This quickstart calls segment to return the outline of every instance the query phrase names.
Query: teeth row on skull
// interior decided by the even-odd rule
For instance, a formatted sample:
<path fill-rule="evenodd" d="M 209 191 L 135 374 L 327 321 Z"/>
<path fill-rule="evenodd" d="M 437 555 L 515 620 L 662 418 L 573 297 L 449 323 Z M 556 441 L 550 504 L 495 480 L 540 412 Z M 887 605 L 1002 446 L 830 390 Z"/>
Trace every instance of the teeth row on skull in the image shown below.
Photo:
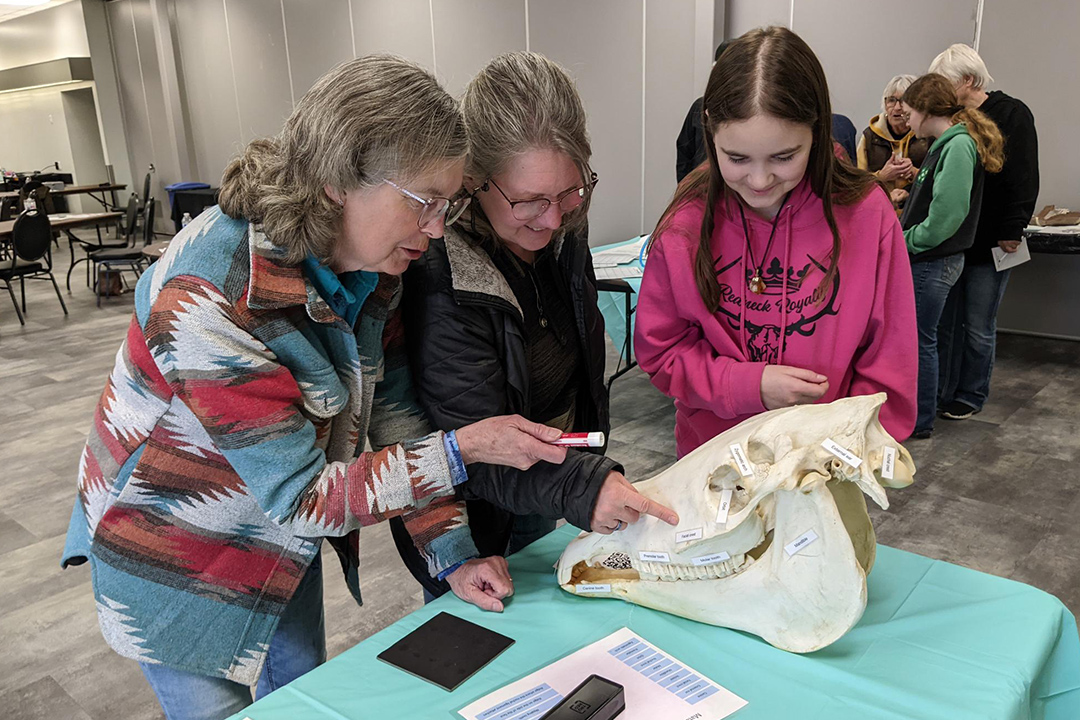
<path fill-rule="evenodd" d="M 691 580 L 703 580 L 724 578 L 742 571 L 753 562 L 753 558 L 742 555 L 737 555 L 728 560 L 709 565 L 700 566 L 639 561 L 631 558 L 630 565 L 643 576 L 653 576 L 662 581 Z"/>

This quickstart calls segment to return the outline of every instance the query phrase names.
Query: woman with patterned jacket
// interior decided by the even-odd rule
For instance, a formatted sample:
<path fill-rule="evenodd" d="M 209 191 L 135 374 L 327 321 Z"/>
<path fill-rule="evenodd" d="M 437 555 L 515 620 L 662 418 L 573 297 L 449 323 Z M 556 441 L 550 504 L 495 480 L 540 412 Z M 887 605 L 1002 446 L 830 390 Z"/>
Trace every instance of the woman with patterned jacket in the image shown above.
<path fill-rule="evenodd" d="M 325 660 L 320 547 L 326 537 L 339 553 L 348 585 L 359 602 L 359 527 L 423 510 L 424 523 L 409 523 L 426 562 L 434 574 L 457 565 L 469 533 L 452 493 L 467 477 L 465 466 L 478 462 L 527 468 L 539 460 L 561 464 L 566 451 L 549 444 L 560 432 L 516 416 L 491 417 L 446 433 L 431 428 L 416 402 L 406 362 L 398 308 L 401 275 L 469 202 L 460 194 L 467 137 L 457 105 L 428 72 L 395 57 L 374 56 L 343 63 L 319 80 L 303 98 L 277 138 L 255 141 L 225 170 L 220 203 L 189 224 L 138 283 L 132 322 L 95 414 L 80 465 L 78 492 L 62 564 L 90 562 L 102 633 L 117 653 L 138 660 L 169 719 L 218 720 L 259 698 Z M 451 589 L 469 601 L 513 592 L 504 559 L 462 563 L 448 576 Z"/>

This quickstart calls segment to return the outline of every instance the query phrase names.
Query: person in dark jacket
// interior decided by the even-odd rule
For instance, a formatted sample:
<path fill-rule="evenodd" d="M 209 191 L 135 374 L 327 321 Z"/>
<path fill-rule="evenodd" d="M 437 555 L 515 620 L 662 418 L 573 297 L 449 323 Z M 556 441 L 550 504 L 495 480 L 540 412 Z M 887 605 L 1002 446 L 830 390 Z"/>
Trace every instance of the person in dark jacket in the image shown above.
<path fill-rule="evenodd" d="M 704 133 L 702 127 L 703 98 L 699 97 L 692 104 L 688 112 L 676 141 L 677 158 L 676 163 L 676 174 L 677 182 L 681 182 L 684 177 L 705 161 Z M 714 54 L 714 64 L 718 61 L 726 48 L 730 45 L 731 41 L 726 41 L 718 45 Z"/>
<path fill-rule="evenodd" d="M 1033 114 L 1023 102 L 997 90 L 989 92 L 985 89 L 993 80 L 979 54 L 967 45 L 956 44 L 940 54 L 931 65 L 931 71 L 943 75 L 954 83 L 960 103 L 969 108 L 977 108 L 996 124 L 1005 139 L 1005 161 L 1001 172 L 985 179 L 983 199 L 973 244 L 965 253 L 965 265 L 961 277 L 950 293 L 939 329 L 939 346 L 941 351 L 939 408 L 941 417 L 952 420 L 963 420 L 980 411 L 988 398 L 996 344 L 996 316 L 1012 270 L 996 271 L 991 250 L 997 246 L 1007 252 L 1015 252 L 1035 207 L 1039 189 L 1038 143 Z"/>
<path fill-rule="evenodd" d="M 539 54 L 518 52 L 496 57 L 468 85 L 462 103 L 470 145 L 464 184 L 474 199 L 458 223 L 430 246 L 405 279 L 405 319 L 409 358 L 421 404 L 436 427 L 452 429 L 503 408 L 568 432 L 609 431 L 608 399 L 604 380 L 605 342 L 586 230 L 586 214 L 596 179 L 588 163 L 591 155 L 583 106 L 571 79 L 562 68 Z M 620 530 L 647 513 L 676 524 L 675 513 L 640 496 L 622 474 L 622 467 L 599 449 L 569 451 L 563 465 L 542 464 L 521 472 L 492 465 L 472 465 L 464 498 L 474 547 L 461 548 L 462 559 L 512 554 L 553 529 L 560 516 L 579 528 L 605 533 Z M 432 577 L 414 546 L 420 524 L 439 525 L 420 516 L 391 524 L 403 560 L 431 597 L 447 591 L 439 576 Z"/>
<path fill-rule="evenodd" d="M 959 278 L 964 266 L 964 251 L 972 245 L 981 205 L 984 170 L 993 173 L 1000 171 L 1003 161 L 1003 140 L 994 123 L 979 111 L 961 106 L 951 83 L 941 75 L 929 74 L 916 79 L 903 94 L 903 106 L 912 130 L 918 138 L 936 137 L 917 176 L 900 221 L 911 258 L 919 340 L 918 413 L 912 437 L 918 439 L 930 438 L 936 412 L 939 376 L 937 330 L 949 291 Z"/>

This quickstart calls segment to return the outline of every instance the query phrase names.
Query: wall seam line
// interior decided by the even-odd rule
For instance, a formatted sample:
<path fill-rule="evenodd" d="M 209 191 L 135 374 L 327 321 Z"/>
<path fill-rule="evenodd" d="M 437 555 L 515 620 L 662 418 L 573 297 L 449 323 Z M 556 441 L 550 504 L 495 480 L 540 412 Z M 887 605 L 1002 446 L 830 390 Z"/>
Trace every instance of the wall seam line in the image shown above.
<path fill-rule="evenodd" d="M 284 45 L 287 66 L 287 70 L 289 78 L 290 98 L 293 111 L 296 106 L 293 77 L 292 72 L 287 31 L 287 26 L 284 0 L 280 0 L 283 29 Z"/>
<path fill-rule="evenodd" d="M 525 48 L 526 52 L 531 52 L 531 37 L 529 15 L 529 0 L 524 0 L 525 32 Z"/>
<path fill-rule="evenodd" d="M 238 140 L 242 143 L 244 142 L 244 131 L 240 106 L 237 80 L 229 24 L 227 6 L 227 0 L 222 0 L 225 24 L 226 36 L 230 62 L 230 66 L 234 90 L 234 97 L 236 105 L 238 123 L 238 127 L 240 132 Z"/>
<path fill-rule="evenodd" d="M 429 0 L 429 15 L 431 31 L 431 37 L 433 58 L 432 59 L 433 62 L 432 69 L 433 74 L 437 76 L 436 38 L 435 31 L 434 9 L 433 4 L 434 0 Z"/>
<path fill-rule="evenodd" d="M 148 98 L 141 54 L 137 33 L 137 28 L 135 20 L 134 2 L 129 0 L 129 7 L 131 13 L 133 36 L 138 64 L 147 123 L 146 127 L 150 143 L 149 149 L 152 163 L 155 154 L 154 145 L 152 123 L 149 106 Z M 136 171 L 134 179 L 138 177 L 138 173 Z M 141 199 L 145 202 L 146 198 Z"/>
<path fill-rule="evenodd" d="M 353 15 L 352 0 L 345 0 L 348 8 L 350 31 L 350 36 L 352 48 L 352 58 L 354 59 L 357 57 L 354 21 Z"/>
<path fill-rule="evenodd" d="M 642 84 L 641 97 L 641 110 L 642 114 L 641 125 L 641 178 L 639 235 L 644 234 L 645 226 L 646 169 L 646 75 L 647 59 L 646 52 L 647 44 L 646 40 L 647 34 L 647 0 L 642 0 L 642 33 L 641 37 L 642 63 L 641 80 Z"/>

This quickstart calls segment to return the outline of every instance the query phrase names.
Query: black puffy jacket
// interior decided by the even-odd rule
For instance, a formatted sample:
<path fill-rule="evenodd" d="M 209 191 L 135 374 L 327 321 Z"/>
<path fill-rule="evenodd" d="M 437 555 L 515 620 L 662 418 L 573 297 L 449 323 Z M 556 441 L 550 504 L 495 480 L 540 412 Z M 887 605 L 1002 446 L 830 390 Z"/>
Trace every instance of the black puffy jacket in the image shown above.
<path fill-rule="evenodd" d="M 410 362 L 419 399 L 434 426 L 447 431 L 493 416 L 515 413 L 530 418 L 530 384 L 522 312 L 509 285 L 479 241 L 456 227 L 447 229 L 445 238 L 432 241 L 428 251 L 405 274 L 404 319 Z M 459 487 L 459 494 L 466 502 L 474 541 L 481 556 L 502 554 L 509 538 L 513 514 L 537 514 L 552 518 L 565 518 L 572 524 L 587 531 L 600 487 L 609 472 L 623 468 L 601 453 L 570 449 L 563 465 L 542 462 L 525 471 L 503 466 L 475 464 L 468 467 L 469 482 Z M 604 379 L 605 363 L 604 322 L 597 305 L 597 287 L 588 245 L 585 237 L 565 237 L 555 241 L 556 266 L 569 287 L 585 367 L 576 405 L 575 431 L 609 431 L 608 395 Z M 440 595 L 447 586 L 431 578 L 400 518 L 390 522 L 397 547 L 410 571 L 428 590 Z"/>

